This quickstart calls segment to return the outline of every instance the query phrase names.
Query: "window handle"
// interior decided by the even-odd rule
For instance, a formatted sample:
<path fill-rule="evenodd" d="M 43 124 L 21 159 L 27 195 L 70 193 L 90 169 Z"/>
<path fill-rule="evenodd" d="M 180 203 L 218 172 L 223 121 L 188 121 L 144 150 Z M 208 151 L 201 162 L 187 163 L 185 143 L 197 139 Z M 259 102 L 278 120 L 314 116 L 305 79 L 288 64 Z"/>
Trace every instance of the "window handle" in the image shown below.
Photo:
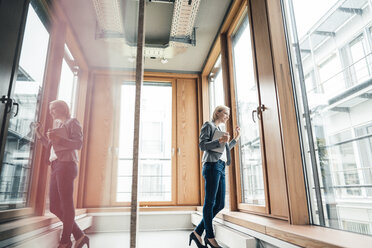
<path fill-rule="evenodd" d="M 13 106 L 16 106 L 17 107 L 16 112 L 14 115 L 15 118 L 18 114 L 19 108 L 19 103 L 16 103 L 14 99 L 10 98 L 5 95 L 4 95 L 0 98 L 0 102 L 6 104 L 6 112 L 9 113 L 10 113 Z"/>
<path fill-rule="evenodd" d="M 254 123 L 256 122 L 254 116 L 254 115 L 257 111 L 258 110 L 253 110 L 252 113 L 252 119 Z"/>
<path fill-rule="evenodd" d="M 0 98 L 0 102 L 4 104 L 6 104 L 6 111 L 8 114 L 11 110 L 12 105 L 13 101 L 13 100 L 5 95 L 4 95 Z"/>
<path fill-rule="evenodd" d="M 179 148 L 177 148 L 177 154 L 180 155 L 181 153 L 181 149 Z"/>
<path fill-rule="evenodd" d="M 175 149 L 173 147 L 171 150 L 171 156 L 174 156 L 174 153 Z"/>
<path fill-rule="evenodd" d="M 16 114 L 15 112 L 14 116 L 15 118 L 18 114 L 19 110 L 19 103 L 17 103 L 13 101 L 13 106 L 16 106 Z"/>

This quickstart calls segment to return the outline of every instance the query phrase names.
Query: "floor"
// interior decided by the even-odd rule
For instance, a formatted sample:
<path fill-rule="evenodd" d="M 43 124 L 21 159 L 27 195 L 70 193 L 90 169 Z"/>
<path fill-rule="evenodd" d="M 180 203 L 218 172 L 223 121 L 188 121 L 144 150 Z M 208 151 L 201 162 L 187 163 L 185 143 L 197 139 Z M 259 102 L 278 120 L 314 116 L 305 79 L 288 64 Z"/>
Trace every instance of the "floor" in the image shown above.
<path fill-rule="evenodd" d="M 184 248 L 189 247 L 188 243 L 191 230 L 189 231 L 163 231 L 139 232 L 138 236 L 138 240 L 137 247 L 140 248 Z M 120 232 L 116 233 L 100 233 L 88 234 L 90 238 L 90 248 L 129 248 L 130 246 L 129 232 Z M 192 248 L 197 247 L 193 241 L 191 247 Z"/>

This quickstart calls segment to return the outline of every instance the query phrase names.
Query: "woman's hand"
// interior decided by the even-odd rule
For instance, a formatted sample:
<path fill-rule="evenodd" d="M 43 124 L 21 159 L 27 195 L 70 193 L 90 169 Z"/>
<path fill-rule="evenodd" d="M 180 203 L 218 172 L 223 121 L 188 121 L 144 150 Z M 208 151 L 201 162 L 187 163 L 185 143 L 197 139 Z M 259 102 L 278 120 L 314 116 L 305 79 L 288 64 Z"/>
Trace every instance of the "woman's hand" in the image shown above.
<path fill-rule="evenodd" d="M 42 138 L 44 132 L 44 128 L 42 124 L 39 122 L 34 122 L 32 126 L 34 127 L 37 138 L 40 139 Z"/>
<path fill-rule="evenodd" d="M 240 137 L 240 128 L 238 125 L 235 130 L 236 134 L 234 139 L 235 139 L 237 142 Z"/>
<path fill-rule="evenodd" d="M 224 135 L 219 138 L 219 142 L 220 144 L 229 142 L 230 137 L 229 133 L 225 132 Z"/>

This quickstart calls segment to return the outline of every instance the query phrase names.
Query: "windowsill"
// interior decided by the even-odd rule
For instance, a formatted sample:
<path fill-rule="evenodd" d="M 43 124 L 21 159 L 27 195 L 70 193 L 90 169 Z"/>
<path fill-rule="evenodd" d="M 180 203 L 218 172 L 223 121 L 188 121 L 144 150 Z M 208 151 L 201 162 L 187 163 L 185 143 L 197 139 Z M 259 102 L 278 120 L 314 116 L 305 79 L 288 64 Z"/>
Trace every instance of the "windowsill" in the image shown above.
<path fill-rule="evenodd" d="M 197 210 L 197 206 L 153 206 L 149 207 L 139 207 L 139 211 L 141 212 L 152 211 L 156 212 L 157 211 L 195 211 Z M 129 212 L 131 211 L 131 207 L 108 207 L 104 208 L 87 208 L 87 213 L 91 213 L 118 212 Z"/>
<path fill-rule="evenodd" d="M 15 237 L 41 228 L 49 226 L 60 221 L 54 214 L 48 213 L 47 215 L 41 216 L 28 217 L 7 222 L 0 225 L 0 241 Z M 86 209 L 76 209 L 75 213 L 76 217 L 86 214 Z"/>
<path fill-rule="evenodd" d="M 264 234 L 302 247 L 369 247 L 372 243 L 372 237 L 370 236 L 353 233 L 324 227 L 309 225 L 290 225 L 287 221 L 275 219 L 268 217 L 245 213 L 239 212 L 230 212 L 226 211 L 218 214 L 217 217 L 223 220 Z M 202 208 L 198 208 L 198 212 L 202 214 Z"/>

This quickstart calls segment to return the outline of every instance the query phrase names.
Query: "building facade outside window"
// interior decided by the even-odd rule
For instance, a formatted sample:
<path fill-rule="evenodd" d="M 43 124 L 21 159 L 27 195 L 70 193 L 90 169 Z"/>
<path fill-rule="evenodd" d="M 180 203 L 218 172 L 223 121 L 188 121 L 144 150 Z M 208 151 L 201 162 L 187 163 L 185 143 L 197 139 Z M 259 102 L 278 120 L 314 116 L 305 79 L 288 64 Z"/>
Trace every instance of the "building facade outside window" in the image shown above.
<path fill-rule="evenodd" d="M 301 1 L 285 0 L 284 5 L 287 33 L 294 86 L 298 104 L 298 119 L 302 137 L 309 206 L 312 223 L 333 228 L 372 235 L 372 155 L 371 136 L 372 117 L 371 113 L 372 105 L 372 82 L 371 65 L 372 39 L 371 35 L 372 19 L 372 1 L 366 0 Z"/>
<path fill-rule="evenodd" d="M 365 42 L 364 35 L 362 34 L 356 38 L 351 42 L 350 43 L 348 47 L 349 53 L 349 64 L 353 67 L 349 69 L 353 70 L 352 71 L 352 81 L 353 83 L 351 85 L 360 83 L 369 78 L 371 74 L 370 71 L 371 64 L 367 61 L 371 59 L 370 54 L 372 53 L 367 53 L 366 48 L 367 50 L 367 45 Z"/>

